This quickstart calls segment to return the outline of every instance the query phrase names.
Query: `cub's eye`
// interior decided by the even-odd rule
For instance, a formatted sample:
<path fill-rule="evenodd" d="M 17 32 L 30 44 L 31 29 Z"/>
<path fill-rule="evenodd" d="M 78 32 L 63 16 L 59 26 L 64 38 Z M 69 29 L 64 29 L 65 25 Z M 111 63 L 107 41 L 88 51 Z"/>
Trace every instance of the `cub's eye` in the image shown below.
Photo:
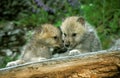
<path fill-rule="evenodd" d="M 65 37 L 68 36 L 64 33 L 63 33 Z"/>
<path fill-rule="evenodd" d="M 72 37 L 74 37 L 78 34 L 74 33 L 73 32 Z"/>
<path fill-rule="evenodd" d="M 59 37 L 55 36 L 52 38 L 56 39 Z"/>

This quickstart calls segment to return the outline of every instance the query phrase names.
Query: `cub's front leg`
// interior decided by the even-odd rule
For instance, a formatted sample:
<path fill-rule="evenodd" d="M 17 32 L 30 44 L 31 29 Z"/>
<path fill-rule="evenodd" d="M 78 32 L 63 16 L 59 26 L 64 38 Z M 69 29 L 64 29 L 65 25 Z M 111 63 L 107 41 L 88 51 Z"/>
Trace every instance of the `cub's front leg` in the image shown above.
<path fill-rule="evenodd" d="M 81 51 L 77 49 L 72 49 L 74 50 L 70 50 L 68 55 L 74 55 L 81 54 Z"/>
<path fill-rule="evenodd" d="M 6 67 L 15 66 L 16 65 L 23 64 L 25 61 L 21 59 L 19 60 L 18 60 L 10 62 L 7 63 Z"/>
<path fill-rule="evenodd" d="M 48 58 L 40 57 L 33 57 L 35 58 L 31 58 L 30 62 L 37 62 L 42 61 L 47 59 Z"/>

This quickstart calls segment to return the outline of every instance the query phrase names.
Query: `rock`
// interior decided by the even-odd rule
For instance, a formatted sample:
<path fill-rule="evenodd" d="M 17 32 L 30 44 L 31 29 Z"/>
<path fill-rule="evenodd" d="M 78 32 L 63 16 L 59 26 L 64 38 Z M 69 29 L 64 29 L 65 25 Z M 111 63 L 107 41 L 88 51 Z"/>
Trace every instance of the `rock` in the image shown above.
<path fill-rule="evenodd" d="M 12 42 L 10 42 L 9 41 L 8 46 L 16 46 L 22 43 L 18 42 L 20 41 L 16 41 Z"/>
<path fill-rule="evenodd" d="M 16 37 L 15 36 L 11 36 L 10 39 L 10 41 L 15 41 L 16 39 Z"/>
<path fill-rule="evenodd" d="M 2 38 L 5 34 L 3 30 L 1 30 L 0 33 L 0 45 L 2 42 Z"/>
<path fill-rule="evenodd" d="M 5 34 L 3 30 L 1 30 L 0 33 L 0 37 L 4 36 Z"/>
<path fill-rule="evenodd" d="M 22 30 L 21 29 L 17 29 L 11 32 L 12 35 L 17 34 L 23 33 L 22 32 Z"/>
<path fill-rule="evenodd" d="M 3 62 L 4 62 L 3 57 L 4 56 L 0 56 L 0 66 L 2 66 Z"/>
<path fill-rule="evenodd" d="M 12 22 L 8 22 L 4 24 L 4 26 L 3 30 L 6 31 L 13 30 L 14 28 L 14 23 Z"/>
<path fill-rule="evenodd" d="M 1 51 L 7 55 L 5 56 L 10 56 L 14 53 L 9 49 L 4 49 Z"/>
<path fill-rule="evenodd" d="M 0 67 L 3 67 L 6 62 L 6 60 L 5 60 L 2 62 L 1 63 L 2 59 L 7 59 L 4 57 L 10 57 L 11 59 L 16 57 L 19 53 L 21 53 L 20 47 L 21 48 L 25 43 L 26 41 L 25 36 L 27 31 L 28 33 L 28 37 L 29 35 L 28 39 L 32 36 L 29 36 L 33 33 L 32 32 L 28 32 L 29 28 L 23 27 L 15 26 L 14 22 L 5 22 L 1 24 L 0 25 Z M 2 55 L 3 58 L 1 58 Z"/>

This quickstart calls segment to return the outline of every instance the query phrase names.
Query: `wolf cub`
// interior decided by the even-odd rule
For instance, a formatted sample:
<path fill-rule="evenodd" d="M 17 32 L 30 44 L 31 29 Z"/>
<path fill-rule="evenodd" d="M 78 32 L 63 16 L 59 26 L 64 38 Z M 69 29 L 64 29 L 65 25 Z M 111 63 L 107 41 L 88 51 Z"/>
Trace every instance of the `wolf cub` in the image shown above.
<path fill-rule="evenodd" d="M 68 50 L 70 53 L 71 54 L 73 54 L 77 52 L 79 53 L 90 52 L 97 51 L 102 49 L 101 47 L 101 43 L 99 38 L 96 33 L 95 29 L 88 23 L 87 23 L 83 17 L 73 16 L 66 18 L 63 22 L 61 26 L 62 36 L 63 42 L 64 40 L 64 45 Z"/>
<path fill-rule="evenodd" d="M 33 35 L 32 39 L 30 41 L 25 47 L 23 51 L 23 53 L 20 59 L 15 61 L 10 62 L 6 65 L 9 66 L 11 66 L 20 64 L 28 62 L 39 61 L 46 59 L 48 59 L 52 57 L 52 52 L 53 52 L 55 48 L 60 47 L 61 47 L 61 43 L 62 43 L 60 30 L 56 27 L 50 24 L 45 24 L 41 26 L 36 29 L 34 34 Z"/>

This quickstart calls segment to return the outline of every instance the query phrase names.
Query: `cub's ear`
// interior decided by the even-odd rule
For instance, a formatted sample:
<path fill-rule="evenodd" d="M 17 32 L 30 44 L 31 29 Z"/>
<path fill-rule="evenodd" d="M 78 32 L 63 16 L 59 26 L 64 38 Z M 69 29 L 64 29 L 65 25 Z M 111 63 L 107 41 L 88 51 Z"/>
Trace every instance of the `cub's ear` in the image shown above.
<path fill-rule="evenodd" d="M 39 26 L 34 29 L 36 32 L 37 33 L 41 33 L 42 31 L 42 26 L 41 25 Z"/>
<path fill-rule="evenodd" d="M 85 19 L 83 17 L 79 17 L 77 20 L 77 22 L 82 23 L 80 24 L 85 25 Z"/>
<path fill-rule="evenodd" d="M 40 26 L 42 25 L 38 26 L 35 28 L 34 29 L 34 33 L 32 39 L 40 39 L 38 38 L 42 31 L 42 26 Z"/>

